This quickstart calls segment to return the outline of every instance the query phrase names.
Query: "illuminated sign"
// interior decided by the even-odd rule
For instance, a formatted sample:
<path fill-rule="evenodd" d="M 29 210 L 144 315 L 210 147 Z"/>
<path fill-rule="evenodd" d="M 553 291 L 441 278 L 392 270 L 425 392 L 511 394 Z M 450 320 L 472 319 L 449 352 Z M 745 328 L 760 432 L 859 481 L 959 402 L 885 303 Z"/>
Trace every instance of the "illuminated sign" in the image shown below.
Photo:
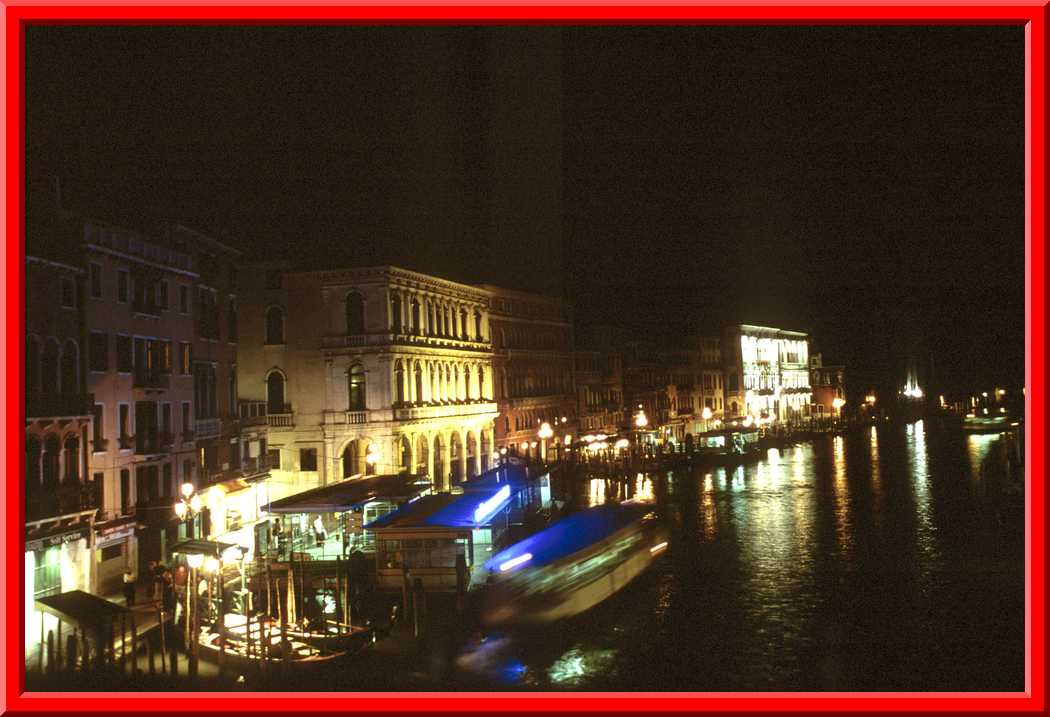
<path fill-rule="evenodd" d="M 481 524 L 501 507 L 502 503 L 510 499 L 510 485 L 504 485 L 498 492 L 488 499 L 478 505 L 474 512 L 474 520 L 475 524 Z"/>
<path fill-rule="evenodd" d="M 505 572 L 525 563 L 532 559 L 532 553 L 526 553 L 522 555 L 500 564 L 499 569 L 501 572 Z"/>

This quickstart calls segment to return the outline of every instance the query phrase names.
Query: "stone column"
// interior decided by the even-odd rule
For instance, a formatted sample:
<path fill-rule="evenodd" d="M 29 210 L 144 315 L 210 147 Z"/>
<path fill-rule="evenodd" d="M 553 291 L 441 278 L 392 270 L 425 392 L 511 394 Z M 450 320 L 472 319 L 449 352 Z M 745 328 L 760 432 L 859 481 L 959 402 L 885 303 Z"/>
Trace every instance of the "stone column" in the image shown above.
<path fill-rule="evenodd" d="M 474 475 L 481 475 L 481 459 L 482 449 L 481 430 L 475 432 L 475 452 L 473 460 L 474 466 Z"/>
<path fill-rule="evenodd" d="M 459 464 L 459 473 L 461 481 L 466 481 L 467 477 L 467 455 L 466 432 L 462 430 L 460 432 L 460 452 L 458 460 Z"/>
<path fill-rule="evenodd" d="M 427 463 L 426 468 L 427 474 L 430 478 L 433 485 L 438 486 L 439 482 L 434 473 L 434 449 L 433 436 L 430 434 L 425 434 L 427 442 Z"/>

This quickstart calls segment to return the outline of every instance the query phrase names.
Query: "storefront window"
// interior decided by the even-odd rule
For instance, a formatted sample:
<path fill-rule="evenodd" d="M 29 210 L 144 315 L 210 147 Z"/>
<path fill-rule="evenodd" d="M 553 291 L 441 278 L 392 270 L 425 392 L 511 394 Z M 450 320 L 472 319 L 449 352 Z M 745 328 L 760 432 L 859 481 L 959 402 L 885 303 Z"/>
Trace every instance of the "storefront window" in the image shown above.
<path fill-rule="evenodd" d="M 33 583 L 34 589 L 34 600 L 44 597 L 61 593 L 61 572 L 60 568 L 61 556 L 61 548 L 57 546 L 43 551 L 36 551 L 36 564 Z"/>

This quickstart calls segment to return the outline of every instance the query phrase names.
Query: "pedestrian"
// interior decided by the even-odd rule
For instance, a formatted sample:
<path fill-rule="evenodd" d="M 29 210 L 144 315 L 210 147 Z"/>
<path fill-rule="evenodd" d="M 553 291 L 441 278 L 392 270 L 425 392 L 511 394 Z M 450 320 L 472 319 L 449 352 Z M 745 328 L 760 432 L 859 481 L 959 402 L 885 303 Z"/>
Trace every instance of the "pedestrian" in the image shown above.
<path fill-rule="evenodd" d="M 326 530 L 321 515 L 317 515 L 313 523 L 316 545 L 323 548 L 326 538 Z"/>
<path fill-rule="evenodd" d="M 127 567 L 124 573 L 123 580 L 123 589 L 126 606 L 131 607 L 135 605 L 136 585 L 135 577 L 130 567 Z"/>

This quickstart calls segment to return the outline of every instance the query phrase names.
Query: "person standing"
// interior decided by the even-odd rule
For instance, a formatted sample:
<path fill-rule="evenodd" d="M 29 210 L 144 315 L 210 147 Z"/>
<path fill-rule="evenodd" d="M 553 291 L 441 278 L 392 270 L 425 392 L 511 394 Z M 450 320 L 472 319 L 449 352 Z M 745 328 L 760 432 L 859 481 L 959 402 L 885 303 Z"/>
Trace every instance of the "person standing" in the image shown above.
<path fill-rule="evenodd" d="M 313 522 L 313 526 L 315 535 L 315 539 L 317 547 L 323 548 L 326 538 L 326 530 L 321 516 L 319 513 Z"/>
<path fill-rule="evenodd" d="M 124 573 L 123 580 L 123 591 L 127 608 L 135 606 L 136 586 L 135 577 L 130 567 L 127 567 Z"/>

